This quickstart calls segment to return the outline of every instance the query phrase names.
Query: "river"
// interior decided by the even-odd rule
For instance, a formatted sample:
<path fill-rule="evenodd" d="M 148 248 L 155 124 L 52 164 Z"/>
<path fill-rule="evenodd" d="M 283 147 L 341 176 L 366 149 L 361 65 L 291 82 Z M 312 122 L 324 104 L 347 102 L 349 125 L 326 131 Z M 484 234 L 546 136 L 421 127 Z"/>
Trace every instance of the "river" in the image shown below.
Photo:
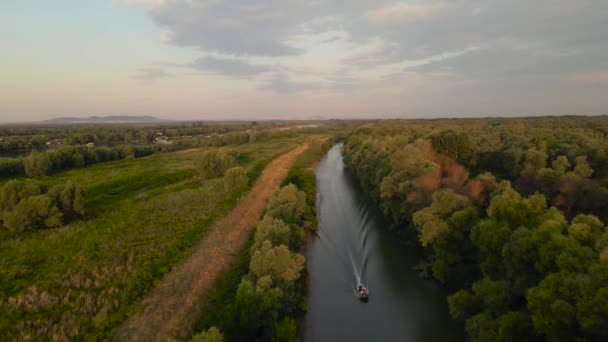
<path fill-rule="evenodd" d="M 414 249 L 398 241 L 388 229 L 390 224 L 345 168 L 340 152 L 341 144 L 333 146 L 317 167 L 317 212 L 319 225 L 318 234 L 310 242 L 306 253 L 309 278 L 308 308 L 305 321 L 304 341 L 311 341 L 460 341 L 464 340 L 463 327 L 450 318 L 446 302 L 446 292 L 436 282 L 418 278 L 412 267 L 420 261 Z M 360 302 L 355 294 L 358 278 L 369 288 L 370 298 L 367 303 Z"/>

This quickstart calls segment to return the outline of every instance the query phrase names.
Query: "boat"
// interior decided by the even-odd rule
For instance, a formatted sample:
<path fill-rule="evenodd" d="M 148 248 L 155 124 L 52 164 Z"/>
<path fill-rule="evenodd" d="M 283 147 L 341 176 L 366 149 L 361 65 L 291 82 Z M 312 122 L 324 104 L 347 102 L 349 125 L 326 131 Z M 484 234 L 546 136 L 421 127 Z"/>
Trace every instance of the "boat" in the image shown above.
<path fill-rule="evenodd" d="M 360 300 L 364 302 L 368 300 L 369 298 L 369 293 L 368 289 L 363 286 L 364 285 L 359 285 L 358 288 L 357 292 L 359 299 Z"/>

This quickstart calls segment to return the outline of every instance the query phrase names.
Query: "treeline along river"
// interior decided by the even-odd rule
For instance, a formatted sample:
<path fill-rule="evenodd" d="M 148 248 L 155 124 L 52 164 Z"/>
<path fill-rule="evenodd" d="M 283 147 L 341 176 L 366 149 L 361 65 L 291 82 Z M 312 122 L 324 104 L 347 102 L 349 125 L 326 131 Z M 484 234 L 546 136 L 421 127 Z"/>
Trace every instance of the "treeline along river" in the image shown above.
<path fill-rule="evenodd" d="M 309 245 L 307 254 L 310 283 L 306 320 L 305 341 L 464 341 L 463 327 L 450 318 L 446 301 L 446 293 L 436 282 L 419 278 L 413 268 L 419 260 L 414 248 L 399 241 L 389 230 L 389 223 L 345 168 L 340 152 L 341 144 L 334 146 L 320 162 L 317 169 L 318 209 L 319 231 Z M 359 301 L 355 290 L 359 281 L 369 289 L 370 299 L 366 304 Z"/>

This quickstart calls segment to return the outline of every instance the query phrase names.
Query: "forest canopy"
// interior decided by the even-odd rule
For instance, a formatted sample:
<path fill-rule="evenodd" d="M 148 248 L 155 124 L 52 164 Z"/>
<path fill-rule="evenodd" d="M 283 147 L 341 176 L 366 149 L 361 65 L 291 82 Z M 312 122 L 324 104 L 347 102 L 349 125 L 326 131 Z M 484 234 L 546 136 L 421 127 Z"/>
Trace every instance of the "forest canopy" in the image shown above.
<path fill-rule="evenodd" d="M 427 272 L 454 292 L 447 300 L 453 318 L 463 321 L 470 341 L 550 340 L 555 341 L 587 340 L 596 341 L 608 339 L 608 230 L 605 225 L 608 220 L 608 117 L 563 117 L 556 118 L 402 121 L 387 121 L 365 125 L 357 129 L 346 139 L 343 149 L 346 164 L 359 180 L 364 190 L 374 198 L 402 236 L 416 236 L 425 253 Z"/>

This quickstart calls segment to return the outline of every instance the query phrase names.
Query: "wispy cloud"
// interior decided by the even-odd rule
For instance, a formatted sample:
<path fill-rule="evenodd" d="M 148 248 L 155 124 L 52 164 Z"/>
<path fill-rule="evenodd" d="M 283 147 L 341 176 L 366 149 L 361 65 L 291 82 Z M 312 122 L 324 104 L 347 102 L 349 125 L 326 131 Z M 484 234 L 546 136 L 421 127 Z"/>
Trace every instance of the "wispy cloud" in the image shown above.
<path fill-rule="evenodd" d="M 440 3 L 424 3 L 416 4 L 401 2 L 392 4 L 369 11 L 367 17 L 370 23 L 375 24 L 387 24 L 402 23 L 408 21 L 420 20 L 429 17 L 444 8 L 444 4 Z"/>
<path fill-rule="evenodd" d="M 222 74 L 227 76 L 240 78 L 241 77 L 247 77 L 263 73 L 271 70 L 271 66 L 261 65 L 254 65 L 242 60 L 224 58 L 206 57 L 202 57 L 192 63 L 191 67 L 198 70 L 202 70 Z"/>
<path fill-rule="evenodd" d="M 140 67 L 136 72 L 133 77 L 138 80 L 145 83 L 154 82 L 161 79 L 171 78 L 175 78 L 175 75 L 166 71 L 163 69 L 156 67 Z"/>

